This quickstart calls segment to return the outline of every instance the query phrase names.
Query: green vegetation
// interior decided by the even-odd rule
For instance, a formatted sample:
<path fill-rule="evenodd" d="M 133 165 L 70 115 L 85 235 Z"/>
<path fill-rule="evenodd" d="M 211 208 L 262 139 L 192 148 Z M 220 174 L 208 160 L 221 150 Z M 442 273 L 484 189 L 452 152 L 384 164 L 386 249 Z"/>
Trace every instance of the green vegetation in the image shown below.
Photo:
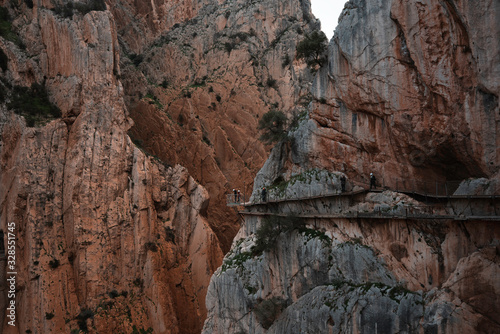
<path fill-rule="evenodd" d="M 296 58 L 305 60 L 307 65 L 312 71 L 316 71 L 320 67 L 328 60 L 325 54 L 327 50 L 327 38 L 325 34 L 321 31 L 315 31 L 310 34 L 306 35 L 302 41 L 298 43 L 297 48 L 297 53 Z"/>
<path fill-rule="evenodd" d="M 168 88 L 169 84 L 168 80 L 165 78 L 164 79 L 160 85 L 161 87 L 165 89 Z"/>
<path fill-rule="evenodd" d="M 137 67 L 141 64 L 144 59 L 144 56 L 141 54 L 138 55 L 134 53 L 128 55 L 128 58 L 131 60 L 135 67 Z M 162 83 L 162 88 L 163 86 L 163 81 Z M 164 82 L 166 81 L 165 79 Z M 167 85 L 168 87 L 168 82 Z M 164 88 L 166 88 L 165 86 Z"/>
<path fill-rule="evenodd" d="M 337 290 L 342 288 L 344 286 L 348 286 L 350 292 L 359 289 L 359 293 L 364 295 L 373 287 L 377 288 L 380 292 L 382 296 L 386 296 L 398 303 L 400 303 L 401 299 L 409 294 L 418 295 L 417 293 L 410 290 L 400 285 L 390 286 L 380 282 L 369 282 L 357 284 L 351 283 L 353 282 L 337 279 L 328 284 Z M 325 305 L 331 309 L 334 307 L 336 300 L 329 301 L 325 301 Z M 416 304 L 422 303 L 422 301 L 417 301 Z M 349 299 L 347 297 L 345 301 L 346 303 Z"/>
<path fill-rule="evenodd" d="M 277 80 L 270 77 L 269 77 L 266 82 L 267 87 L 276 89 L 276 90 L 278 89 Z"/>
<path fill-rule="evenodd" d="M 163 105 L 158 98 L 158 97 L 155 96 L 153 92 L 148 92 L 145 97 L 145 98 L 149 100 L 148 103 L 150 104 L 154 104 L 159 110 L 163 110 L 164 106 Z"/>
<path fill-rule="evenodd" d="M 153 328 L 150 327 L 147 329 L 146 330 L 142 328 L 138 329 L 137 328 L 134 324 L 132 330 L 133 328 L 132 334 L 148 334 L 153 333 Z"/>
<path fill-rule="evenodd" d="M 224 48 L 227 53 L 230 54 L 233 49 L 235 49 L 236 45 L 236 43 L 232 41 L 230 42 L 225 42 L 224 44 Z"/>
<path fill-rule="evenodd" d="M 270 216 L 263 219 L 259 228 L 256 233 L 256 243 L 252 250 L 253 254 L 258 255 L 264 252 L 264 251 L 268 251 L 274 247 L 277 239 L 281 233 L 291 232 L 296 229 L 304 228 L 305 223 L 302 218 L 290 216 L 288 217 Z"/>
<path fill-rule="evenodd" d="M 138 278 L 137 278 L 133 281 L 133 285 L 137 287 L 140 287 L 142 289 L 144 285 L 144 281 L 142 279 Z"/>
<path fill-rule="evenodd" d="M 77 322 L 81 331 L 88 332 L 87 321 L 87 319 L 92 318 L 93 318 L 94 314 L 95 313 L 91 310 L 87 308 L 83 308 L 77 317 Z"/>
<path fill-rule="evenodd" d="M 292 131 L 298 129 L 300 122 L 301 122 L 306 119 L 308 114 L 307 110 L 304 111 L 294 116 L 290 124 L 290 129 L 288 130 Z"/>
<path fill-rule="evenodd" d="M 286 138 L 286 132 L 285 128 L 287 119 L 283 112 L 272 109 L 268 112 L 259 120 L 258 127 L 259 130 L 263 130 L 263 133 L 259 139 L 268 144 L 274 143 Z"/>
<path fill-rule="evenodd" d="M 119 292 L 118 294 L 117 290 L 113 289 L 115 290 L 110 290 L 112 291 L 108 292 L 108 296 L 113 299 L 117 298 L 119 296 Z"/>
<path fill-rule="evenodd" d="M 18 86 L 14 87 L 11 100 L 7 105 L 8 108 L 13 110 L 15 113 L 25 117 L 28 126 L 33 127 L 33 126 L 44 125 L 46 122 L 56 118 L 61 117 L 61 113 L 58 107 L 51 103 L 49 100 L 45 86 L 35 83 L 30 88 Z"/>
<path fill-rule="evenodd" d="M 48 262 L 49 266 L 53 269 L 57 269 L 55 268 L 59 267 L 60 263 L 58 259 L 53 258 L 53 259 Z"/>
<path fill-rule="evenodd" d="M 28 8 L 32 9 L 34 6 L 33 0 L 24 0 L 24 1 Z"/>
<path fill-rule="evenodd" d="M 46 312 L 45 315 L 46 319 L 49 320 L 53 318 L 54 318 L 55 315 L 52 313 L 51 312 L 49 313 Z"/>
<path fill-rule="evenodd" d="M 284 195 L 287 188 L 291 186 L 298 182 L 300 183 L 311 184 L 314 178 L 319 183 L 322 179 L 321 173 L 326 173 L 327 180 L 331 180 L 336 176 L 328 171 L 317 169 L 310 169 L 300 174 L 294 175 L 288 180 L 283 179 L 281 176 L 277 177 L 269 187 L 269 192 L 273 191 L 276 195 L 280 196 Z"/>
<path fill-rule="evenodd" d="M 282 68 L 285 68 L 291 64 L 291 60 L 288 54 L 282 57 Z"/>
<path fill-rule="evenodd" d="M 0 36 L 7 40 L 12 42 L 19 46 L 21 48 L 25 48 L 24 44 L 22 42 L 19 37 L 12 29 L 12 19 L 9 14 L 8 10 L 4 7 L 0 7 Z"/>
<path fill-rule="evenodd" d="M 299 229 L 299 232 L 304 235 L 307 239 L 307 240 L 316 239 L 316 238 L 321 240 L 325 246 L 329 246 L 331 243 L 331 238 L 327 236 L 324 232 L 317 230 L 303 227 Z"/>
<path fill-rule="evenodd" d="M 105 0 L 91 0 L 87 3 L 77 2 L 73 2 L 71 1 L 61 6 L 57 7 L 56 6 L 53 10 L 56 14 L 65 18 L 69 18 L 73 16 L 77 12 L 82 13 L 80 14 L 85 15 L 92 11 L 103 11 L 107 10 Z"/>
<path fill-rule="evenodd" d="M 144 246 L 145 250 L 148 251 L 156 252 L 158 251 L 158 247 L 156 243 L 154 242 L 148 241 L 150 242 L 146 242 Z"/>
<path fill-rule="evenodd" d="M 226 259 L 222 265 L 222 269 L 221 267 L 222 272 L 225 272 L 227 269 L 235 267 L 237 268 L 241 268 L 245 262 L 253 257 L 253 254 L 250 252 L 243 252 L 238 254 L 231 258 Z"/>
<path fill-rule="evenodd" d="M 274 297 L 270 299 L 263 300 L 255 306 L 254 310 L 253 310 L 258 322 L 259 322 L 264 329 L 269 329 L 271 326 L 281 313 L 284 308 L 286 308 L 286 301 L 278 297 Z"/>

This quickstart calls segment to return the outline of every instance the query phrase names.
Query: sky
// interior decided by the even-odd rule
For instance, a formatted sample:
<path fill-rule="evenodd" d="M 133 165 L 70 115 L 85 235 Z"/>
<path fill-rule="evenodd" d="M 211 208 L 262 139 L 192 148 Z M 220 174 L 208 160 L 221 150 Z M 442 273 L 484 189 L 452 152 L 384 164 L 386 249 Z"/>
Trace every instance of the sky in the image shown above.
<path fill-rule="evenodd" d="M 333 35 L 333 32 L 338 22 L 338 18 L 344 7 L 346 0 L 311 0 L 312 6 L 312 11 L 316 18 L 320 19 L 323 32 L 327 35 L 329 41 Z"/>

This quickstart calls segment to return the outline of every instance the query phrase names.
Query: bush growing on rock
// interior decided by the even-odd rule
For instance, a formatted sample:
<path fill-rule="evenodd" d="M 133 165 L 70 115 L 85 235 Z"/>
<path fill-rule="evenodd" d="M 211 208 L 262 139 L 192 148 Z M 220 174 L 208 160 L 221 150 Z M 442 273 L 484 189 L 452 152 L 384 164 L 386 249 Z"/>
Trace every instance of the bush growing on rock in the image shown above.
<path fill-rule="evenodd" d="M 263 219 L 261 225 L 257 230 L 256 235 L 256 243 L 252 250 L 255 255 L 261 254 L 262 252 L 270 250 L 274 246 L 277 239 L 281 233 L 291 232 L 292 231 L 304 227 L 305 223 L 301 218 L 292 216 L 286 217 L 274 216 L 270 216 Z"/>
<path fill-rule="evenodd" d="M 327 61 L 326 53 L 328 45 L 327 44 L 327 38 L 325 34 L 321 31 L 315 31 L 310 34 L 306 35 L 302 41 L 298 43 L 297 48 L 297 53 L 296 58 L 305 60 L 308 66 L 312 71 L 316 71 L 320 67 Z"/>
<path fill-rule="evenodd" d="M 269 144 L 280 141 L 286 137 L 286 125 L 287 119 L 283 112 L 275 110 L 271 110 L 262 116 L 263 117 L 259 120 L 258 129 L 263 130 L 263 134 L 261 135 L 260 139 L 266 143 Z"/>
<path fill-rule="evenodd" d="M 12 110 L 17 114 L 24 116 L 28 126 L 32 127 L 38 125 L 43 125 L 45 122 L 55 118 L 61 117 L 61 112 L 58 107 L 50 102 L 45 86 L 40 84 L 34 83 L 30 88 L 18 86 L 14 87 L 11 100 L 7 105 L 8 108 Z"/>

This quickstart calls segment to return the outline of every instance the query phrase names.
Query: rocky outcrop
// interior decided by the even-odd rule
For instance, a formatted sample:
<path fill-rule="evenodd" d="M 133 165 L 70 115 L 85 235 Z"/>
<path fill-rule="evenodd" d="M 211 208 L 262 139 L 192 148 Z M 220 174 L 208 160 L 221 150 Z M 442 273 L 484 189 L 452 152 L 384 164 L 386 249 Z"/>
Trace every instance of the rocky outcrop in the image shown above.
<path fill-rule="evenodd" d="M 269 249 L 260 254 L 254 248 L 259 237 L 258 228 L 267 223 L 265 218 L 246 216 L 246 224 L 240 231 L 230 252 L 212 278 L 207 296 L 208 317 L 204 327 L 204 333 L 278 333 L 297 332 L 338 333 L 349 332 L 360 333 L 380 331 L 385 333 L 414 332 L 453 333 L 457 332 L 486 333 L 499 331 L 500 325 L 491 314 L 499 309 L 498 292 L 500 229 L 495 222 L 480 221 L 461 222 L 452 220 L 400 219 L 370 219 L 366 218 L 348 219 L 307 218 L 305 227 L 282 233 Z M 367 202 L 377 200 L 379 205 L 391 207 L 400 200 L 387 193 L 384 200 L 378 195 L 365 198 Z M 303 212 L 301 203 L 288 202 L 286 206 L 297 212 Z"/>
<path fill-rule="evenodd" d="M 212 200 L 208 212 L 209 222 L 217 234 L 224 250 L 228 250 L 239 225 L 237 215 L 226 207 L 225 195 L 236 187 L 248 196 L 252 188 L 253 178 L 268 156 L 269 148 L 259 141 L 257 126 L 260 117 L 272 108 L 281 110 L 291 117 L 299 113 L 310 100 L 311 75 L 305 64 L 294 59 L 296 46 L 305 34 L 318 27 L 318 22 L 312 16 L 309 2 L 296 0 L 288 2 L 274 1 L 227 1 L 181 2 L 163 1 L 143 4 L 145 8 L 121 0 L 111 9 L 117 18 L 118 31 L 122 48 L 121 77 L 127 97 L 126 101 L 135 124 L 129 132 L 136 143 L 168 164 L 182 164 L 210 193 Z"/>
<path fill-rule="evenodd" d="M 53 5 L 36 3 L 32 9 L 24 1 L 19 7 L 10 8 L 13 27 L 19 27 L 19 37 L 26 45 L 22 48 L 3 38 L 0 45 L 7 58 L 7 67 L 2 73 L 2 87 L 12 101 L 14 93 L 9 91 L 9 84 L 28 86 L 35 82 L 44 83 L 51 99 L 61 110 L 62 117 L 37 127 L 27 127 L 24 119 L 2 105 L 0 111 L 1 146 L 0 151 L 0 229 L 6 232 L 7 222 L 14 222 L 16 226 L 16 268 L 18 273 L 16 283 L 17 327 L 5 324 L 6 291 L 5 280 L 1 284 L 1 327 L 3 333 L 42 333 L 87 330 L 92 333 L 130 332 L 150 329 L 156 333 L 199 333 L 206 312 L 204 299 L 210 275 L 221 262 L 222 254 L 218 240 L 207 222 L 208 192 L 193 179 L 182 166 L 167 167 L 132 144 L 127 132 L 133 123 L 127 116 L 123 88 L 118 78 L 120 71 L 118 41 L 113 17 L 109 11 L 90 11 L 84 15 L 77 10 L 68 18 L 50 9 Z M 6 263 L 3 258 L 0 263 L 4 272 Z"/>
<path fill-rule="evenodd" d="M 424 208 L 428 206 L 398 192 L 368 193 L 359 189 L 368 187 L 370 172 L 375 172 L 380 187 L 428 193 L 426 183 L 431 181 L 435 191 L 446 181 L 458 181 L 447 195 L 498 195 L 499 164 L 498 145 L 499 48 L 496 39 L 500 6 L 491 0 L 469 3 L 461 1 L 378 1 L 351 0 L 347 3 L 329 47 L 329 64 L 318 71 L 313 86 L 314 99 L 307 114 L 290 133 L 288 140 L 278 144 L 254 181 L 253 201 L 260 202 L 260 188 L 266 186 L 271 200 L 317 196 L 329 191 L 330 201 L 296 200 L 254 205 L 222 265 L 212 277 L 207 296 L 208 315 L 203 333 L 276 333 L 299 332 L 337 333 L 408 332 L 443 333 L 493 333 L 500 330 L 500 324 L 491 312 L 499 309 L 498 292 L 500 229 L 497 222 L 479 218 L 470 220 L 410 218 L 348 218 L 351 212 L 384 210 L 396 213 L 405 205 Z M 288 217 L 272 228 L 265 216 L 287 213 L 301 214 L 305 226 L 293 228 L 297 217 Z M 495 215 L 498 203 L 493 201 L 471 209 L 471 203 L 458 203 L 454 211 L 475 210 Z M 262 231 L 282 230 L 277 240 L 261 253 Z M 337 197 L 341 175 L 346 175 L 353 194 Z M 364 197 L 352 206 L 350 198 L 354 195 Z M 326 214 L 344 216 L 330 219 Z"/>
<path fill-rule="evenodd" d="M 472 3 L 461 1 L 385 1 L 378 3 L 361 0 L 354 0 L 347 3 L 329 47 L 329 65 L 324 67 L 316 77 L 313 92 L 319 101 L 311 109 L 308 133 L 314 133 L 302 139 L 308 142 L 306 150 L 296 156 L 297 164 L 342 171 L 354 178 L 367 180 L 367 175 L 373 171 L 388 185 L 394 187 L 395 182 L 458 180 L 470 177 L 498 178 L 499 158 L 498 126 L 500 117 L 498 99 L 499 93 L 500 50 L 497 39 L 500 27 L 495 23 L 500 16 L 500 7 L 497 2 L 489 0 Z"/>

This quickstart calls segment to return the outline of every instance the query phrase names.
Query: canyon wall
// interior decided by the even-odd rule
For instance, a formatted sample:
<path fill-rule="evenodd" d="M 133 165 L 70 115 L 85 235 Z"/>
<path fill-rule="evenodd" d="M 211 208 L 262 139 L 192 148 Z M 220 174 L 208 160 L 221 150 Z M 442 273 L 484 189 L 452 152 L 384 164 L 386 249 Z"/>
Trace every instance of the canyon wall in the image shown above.
<path fill-rule="evenodd" d="M 313 92 L 317 99 L 310 111 L 310 124 L 298 138 L 299 142 L 294 149 L 296 163 L 307 168 L 317 167 L 341 171 L 353 178 L 366 181 L 370 172 L 375 172 L 376 176 L 387 185 L 394 187 L 396 182 L 461 180 L 471 177 L 482 177 L 498 179 L 500 162 L 499 141 L 500 110 L 498 102 L 500 65 L 499 27 L 500 5 L 495 1 L 468 2 L 464 1 L 390 1 L 374 2 L 354 0 L 347 3 L 329 47 L 329 62 L 314 79 Z"/>
<path fill-rule="evenodd" d="M 210 276 L 220 263 L 223 255 L 218 240 L 207 221 L 208 192 L 193 179 L 185 168 L 178 165 L 171 167 L 146 154 L 134 145 L 126 133 L 134 123 L 127 115 L 123 86 L 119 80 L 120 58 L 116 25 L 111 13 L 107 10 L 91 11 L 84 15 L 76 9 L 71 16 L 57 13 L 51 3 L 36 3 L 29 9 L 28 2 L 15 6 L 6 2 L 14 28 L 23 44 L 1 38 L 0 47 L 7 56 L 7 67 L 2 70 L 2 91 L 11 101 L 15 97 L 10 85 L 29 86 L 34 83 L 44 84 L 52 102 L 60 108 L 61 118 L 36 122 L 37 127 L 28 127 L 24 119 L 6 108 L 5 100 L 0 110 L 1 117 L 0 228 L 6 232 L 8 221 L 16 224 L 16 295 L 17 317 L 16 328 L 5 323 L 7 295 L 6 281 L 1 283 L 1 327 L 3 333 L 42 333 L 87 330 L 92 333 L 130 332 L 143 330 L 158 333 L 199 333 L 206 312 L 204 299 Z M 0 263 L 4 272 L 6 263 L 4 257 Z"/>
<path fill-rule="evenodd" d="M 427 191 L 426 182 L 439 183 L 467 180 L 449 191 L 462 195 L 499 195 L 499 89 L 500 51 L 498 42 L 500 7 L 496 1 L 378 1 L 352 0 L 346 4 L 328 51 L 328 64 L 318 71 L 312 88 L 314 99 L 305 118 L 289 134 L 289 138 L 276 146 L 255 180 L 252 200 L 259 203 L 262 186 L 268 187 L 269 196 L 320 196 L 323 189 L 340 192 L 340 175 L 346 175 L 349 187 L 363 197 L 357 204 L 334 214 L 373 210 L 375 201 L 380 210 L 396 210 L 403 200 L 409 207 L 428 208 L 428 204 L 387 189 L 383 194 L 361 191 L 368 186 L 370 172 L 374 172 L 383 187 Z M 258 204 L 259 212 L 248 215 L 223 264 L 212 277 L 207 296 L 208 315 L 203 333 L 267 333 L 306 332 L 331 333 L 402 333 L 494 333 L 500 330 L 500 324 L 493 314 L 500 309 L 498 293 L 500 229 L 497 217 L 492 220 L 472 219 L 466 222 L 457 219 L 333 218 L 321 217 L 328 208 L 321 203 L 307 208 L 322 214 L 303 217 L 304 226 L 292 228 L 296 218 L 284 218 L 278 226 L 283 231 L 264 252 L 256 251 L 261 227 L 270 224 L 264 217 L 281 213 L 277 203 Z M 287 212 L 304 213 L 302 200 L 283 202 Z M 498 214 L 498 199 L 485 205 L 489 215 Z M 349 201 L 350 196 L 340 196 L 340 200 Z"/>
<path fill-rule="evenodd" d="M 19 327 L 14 329 L 0 322 L 4 330 L 35 333 L 84 329 L 95 332 L 129 332 L 142 329 L 162 333 L 199 333 L 206 315 L 205 296 L 210 276 L 221 263 L 223 251 L 227 252 L 239 227 L 237 214 L 225 206 L 225 194 L 234 187 L 250 193 L 254 176 L 268 155 L 269 148 L 258 140 L 257 122 L 260 116 L 272 108 L 282 110 L 291 117 L 301 112 L 312 98 L 310 92 L 312 77 L 305 64 L 294 59 L 296 43 L 320 24 L 312 15 L 309 2 L 211 1 L 43 1 L 2 2 L 1 14 L 2 27 L 0 40 L 1 80 L 1 230 L 5 232 L 8 221 L 17 223 L 18 266 L 23 269 L 18 281 Z M 28 111 L 12 112 L 19 87 L 33 87 L 24 98 L 48 108 L 36 94 L 47 91 L 48 98 L 60 111 L 60 117 L 30 115 Z M 6 304 L 6 286 L 2 282 L 0 302 L 2 313 Z"/>
<path fill-rule="evenodd" d="M 208 317 L 202 333 L 376 333 L 495 333 L 500 327 L 495 315 L 500 308 L 498 293 L 500 229 L 497 222 L 475 221 L 466 222 L 446 221 L 378 219 L 308 219 L 305 227 L 281 234 L 269 249 L 261 254 L 254 254 L 252 248 L 256 243 L 256 230 L 264 221 L 259 217 L 246 216 L 246 224 L 235 239 L 231 252 L 227 254 L 223 264 L 212 277 L 207 296 Z"/>
<path fill-rule="evenodd" d="M 170 1 L 138 2 L 117 1 L 110 9 L 117 19 L 117 28 L 121 50 L 121 81 L 125 87 L 126 101 L 135 124 L 129 132 L 135 143 L 171 166 L 178 163 L 186 167 L 192 176 L 208 189 L 212 199 L 208 212 L 209 222 L 219 238 L 226 253 L 239 226 L 238 218 L 234 211 L 227 208 L 224 195 L 237 188 L 247 195 L 251 192 L 254 177 L 268 156 L 269 148 L 259 141 L 258 118 L 271 109 L 281 110 L 291 117 L 303 111 L 311 99 L 310 91 L 312 75 L 303 62 L 295 61 L 295 47 L 304 35 L 320 26 L 311 13 L 308 1 L 188 1 L 174 2 Z"/>

